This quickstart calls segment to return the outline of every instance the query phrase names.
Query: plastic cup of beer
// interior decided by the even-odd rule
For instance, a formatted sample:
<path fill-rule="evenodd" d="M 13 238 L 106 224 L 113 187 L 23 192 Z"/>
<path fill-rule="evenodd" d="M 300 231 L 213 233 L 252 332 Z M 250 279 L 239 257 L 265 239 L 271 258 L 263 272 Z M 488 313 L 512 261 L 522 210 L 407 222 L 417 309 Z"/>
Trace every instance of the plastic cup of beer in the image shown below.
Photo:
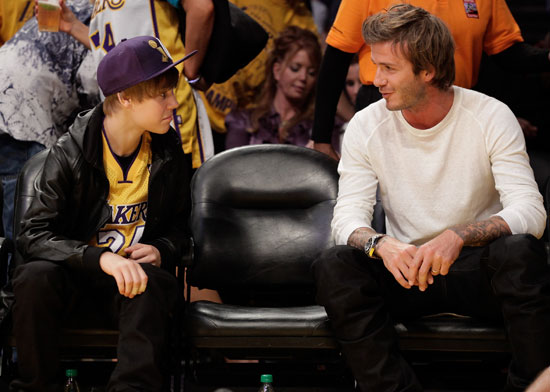
<path fill-rule="evenodd" d="M 38 25 L 39 31 L 52 32 L 59 32 L 59 25 L 61 9 L 60 5 L 59 0 L 38 0 L 38 10 L 37 15 Z"/>

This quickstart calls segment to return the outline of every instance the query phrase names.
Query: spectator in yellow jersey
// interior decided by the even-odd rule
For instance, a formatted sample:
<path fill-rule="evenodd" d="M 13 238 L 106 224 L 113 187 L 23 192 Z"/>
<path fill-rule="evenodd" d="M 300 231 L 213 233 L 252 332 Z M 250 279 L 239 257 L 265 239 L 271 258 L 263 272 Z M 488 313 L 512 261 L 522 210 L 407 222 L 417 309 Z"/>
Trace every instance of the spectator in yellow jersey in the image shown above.
<path fill-rule="evenodd" d="M 17 244 L 25 262 L 14 271 L 13 287 L 16 300 L 13 312 L 14 331 L 17 341 L 19 373 L 10 387 L 14 390 L 48 392 L 61 390 L 59 383 L 58 335 L 67 317 L 82 308 L 103 324 L 119 330 L 116 366 L 107 385 L 107 391 L 165 391 L 162 361 L 166 356 L 172 322 L 178 308 L 179 290 L 173 271 L 188 242 L 187 224 L 190 212 L 190 174 L 179 136 L 171 126 L 172 112 L 178 105 L 174 92 L 180 75 L 175 66 L 185 59 L 174 62 L 161 42 L 153 36 L 141 36 L 123 41 L 108 53 L 100 63 L 97 72 L 98 84 L 107 99 L 92 110 L 80 114 L 69 131 L 51 148 L 36 186 L 40 197 L 33 200 L 25 216 Z"/>

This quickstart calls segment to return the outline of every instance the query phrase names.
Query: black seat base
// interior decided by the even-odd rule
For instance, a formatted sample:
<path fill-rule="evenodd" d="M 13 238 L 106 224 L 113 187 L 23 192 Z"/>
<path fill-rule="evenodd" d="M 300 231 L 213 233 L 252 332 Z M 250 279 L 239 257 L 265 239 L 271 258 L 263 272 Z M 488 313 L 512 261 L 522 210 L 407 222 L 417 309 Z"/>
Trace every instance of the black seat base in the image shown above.
<path fill-rule="evenodd" d="M 285 349 L 338 349 L 338 344 L 333 336 L 327 314 L 321 306 L 315 305 L 303 307 L 277 308 L 253 308 L 242 306 L 212 303 L 207 301 L 198 301 L 190 304 L 187 316 L 187 329 L 192 337 L 192 345 L 198 348 L 253 349 L 259 350 L 264 348 L 272 350 L 276 348 Z M 443 314 L 421 318 L 414 321 L 396 324 L 401 349 L 412 351 L 433 351 L 507 353 L 510 349 L 502 327 L 489 325 L 469 317 L 450 314 Z"/>

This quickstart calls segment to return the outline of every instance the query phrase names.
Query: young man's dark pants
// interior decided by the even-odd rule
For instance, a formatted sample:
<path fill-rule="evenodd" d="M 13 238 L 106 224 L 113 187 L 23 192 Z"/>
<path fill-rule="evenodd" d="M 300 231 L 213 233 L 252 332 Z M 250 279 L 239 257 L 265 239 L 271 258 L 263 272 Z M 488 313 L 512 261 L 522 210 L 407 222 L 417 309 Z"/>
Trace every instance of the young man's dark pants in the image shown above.
<path fill-rule="evenodd" d="M 501 238 L 484 247 L 464 248 L 446 276 L 437 276 L 425 292 L 420 292 L 417 287 L 406 289 L 399 285 L 380 260 L 370 259 L 361 251 L 348 246 L 338 246 L 323 253 L 313 266 L 317 284 L 317 301 L 325 307 L 344 355 L 362 391 L 418 391 L 422 389 L 412 370 L 398 351 L 394 321 L 416 318 L 423 315 L 444 312 L 454 312 L 496 322 L 504 322 L 513 355 L 508 381 L 507 390 L 523 390 L 538 373 L 550 364 L 550 271 L 542 242 L 529 235 L 515 235 Z"/>
<path fill-rule="evenodd" d="M 59 391 L 59 333 L 62 326 L 66 326 L 66 320 L 70 314 L 71 320 L 78 319 L 81 325 L 89 325 L 90 319 L 95 323 L 107 324 L 120 330 L 117 352 L 118 361 L 108 384 L 108 391 L 160 391 L 163 381 L 162 364 L 166 359 L 167 340 L 178 297 L 177 281 L 172 275 L 160 268 L 147 264 L 141 264 L 148 277 L 147 287 L 144 293 L 131 299 L 120 295 L 114 278 L 99 271 L 76 274 L 57 264 L 46 261 L 34 261 L 16 268 L 13 284 L 16 301 L 14 306 L 13 329 L 17 341 L 19 377 L 9 387 L 16 391 Z"/>

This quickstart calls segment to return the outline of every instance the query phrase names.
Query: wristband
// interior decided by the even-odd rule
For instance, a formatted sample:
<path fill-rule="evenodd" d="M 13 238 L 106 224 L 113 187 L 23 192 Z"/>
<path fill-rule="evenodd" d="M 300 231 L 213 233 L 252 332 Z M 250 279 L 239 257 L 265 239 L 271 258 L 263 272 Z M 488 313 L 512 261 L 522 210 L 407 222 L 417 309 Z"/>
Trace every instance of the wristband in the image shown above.
<path fill-rule="evenodd" d="M 380 240 L 386 236 L 385 234 L 375 234 L 368 239 L 364 247 L 364 252 L 371 258 L 380 259 L 380 257 L 374 254 L 375 250 L 375 247 L 379 240 Z"/>
<path fill-rule="evenodd" d="M 197 83 L 201 80 L 201 75 L 199 75 L 199 76 L 193 79 L 189 80 L 189 79 L 187 80 L 190 85 L 192 86 Z"/>

